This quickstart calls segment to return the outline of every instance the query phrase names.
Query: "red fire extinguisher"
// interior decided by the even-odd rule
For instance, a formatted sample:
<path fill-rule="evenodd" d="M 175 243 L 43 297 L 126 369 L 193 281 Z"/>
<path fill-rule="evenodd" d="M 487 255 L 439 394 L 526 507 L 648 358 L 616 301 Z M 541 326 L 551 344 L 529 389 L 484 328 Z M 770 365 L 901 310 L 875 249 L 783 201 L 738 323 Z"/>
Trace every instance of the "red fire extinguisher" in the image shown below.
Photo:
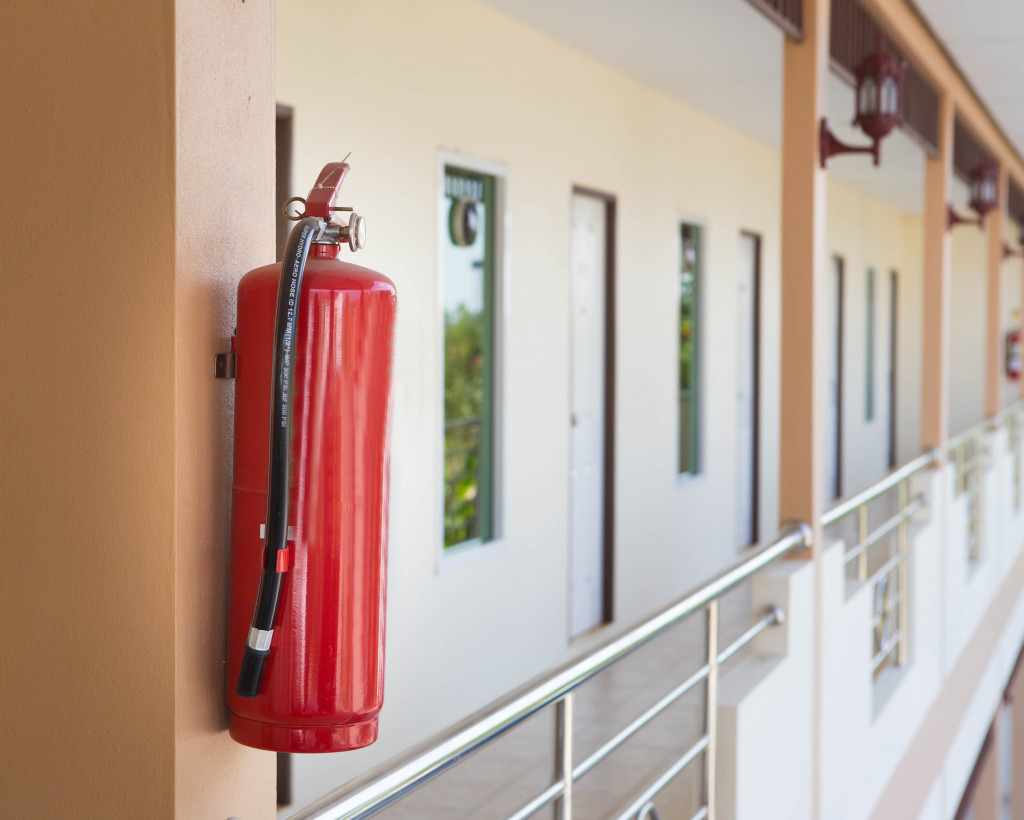
<path fill-rule="evenodd" d="M 289 238 L 283 263 L 250 270 L 239 283 L 236 340 L 236 387 L 227 694 L 231 737 L 246 745 L 281 752 L 337 752 L 374 743 L 383 695 L 385 580 L 388 512 L 390 375 L 397 297 L 393 283 L 383 275 L 337 259 L 343 242 L 353 251 L 364 246 L 364 219 L 333 203 L 350 166 L 345 162 L 325 165 Z M 350 212 L 345 225 L 334 221 L 338 212 Z"/>
<path fill-rule="evenodd" d="M 1024 366 L 1024 348 L 1020 328 L 1015 328 L 1008 331 L 1006 335 L 1005 356 L 1005 368 L 1006 376 L 1013 380 L 1020 380 Z"/>

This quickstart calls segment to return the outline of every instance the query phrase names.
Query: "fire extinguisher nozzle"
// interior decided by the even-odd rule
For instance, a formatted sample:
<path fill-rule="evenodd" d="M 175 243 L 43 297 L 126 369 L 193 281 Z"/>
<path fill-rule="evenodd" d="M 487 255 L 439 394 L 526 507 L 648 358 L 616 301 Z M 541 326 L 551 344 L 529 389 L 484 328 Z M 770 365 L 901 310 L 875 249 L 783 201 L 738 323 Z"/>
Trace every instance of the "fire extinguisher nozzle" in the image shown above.
<path fill-rule="evenodd" d="M 236 692 L 240 697 L 255 698 L 258 694 L 266 663 L 270 650 L 258 650 L 246 645 L 244 650 L 236 688 Z"/>

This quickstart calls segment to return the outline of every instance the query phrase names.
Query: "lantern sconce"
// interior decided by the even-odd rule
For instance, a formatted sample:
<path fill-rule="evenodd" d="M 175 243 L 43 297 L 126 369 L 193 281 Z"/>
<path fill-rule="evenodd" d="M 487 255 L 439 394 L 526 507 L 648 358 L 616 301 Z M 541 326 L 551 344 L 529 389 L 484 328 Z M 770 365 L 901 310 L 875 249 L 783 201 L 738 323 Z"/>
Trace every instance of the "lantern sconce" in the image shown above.
<path fill-rule="evenodd" d="M 948 206 L 947 221 L 947 229 L 951 229 L 957 225 L 964 224 L 976 225 L 979 229 L 983 228 L 986 215 L 998 206 L 998 184 L 999 168 L 989 160 L 984 160 L 975 167 L 970 176 L 970 195 L 969 206 L 978 216 L 974 218 L 965 217 L 956 213 L 952 206 Z"/>
<path fill-rule="evenodd" d="M 819 130 L 820 163 L 822 168 L 827 168 L 829 157 L 845 153 L 871 153 L 876 167 L 880 163 L 880 141 L 889 134 L 895 126 L 903 122 L 903 82 L 907 62 L 886 50 L 882 34 L 878 33 L 876 50 L 865 56 L 855 68 L 856 88 L 856 114 L 852 124 L 859 126 L 872 140 L 871 146 L 851 146 L 838 140 L 828 127 L 826 118 L 822 118 Z"/>
<path fill-rule="evenodd" d="M 1012 249 L 1008 243 L 1004 241 L 1002 247 L 1003 260 L 1007 260 L 1014 257 L 1024 258 L 1024 247 L 1019 248 L 1016 250 Z"/>
<path fill-rule="evenodd" d="M 1015 250 L 1004 240 L 1002 244 L 1002 254 L 1004 260 L 1014 257 L 1024 258 L 1024 228 L 1023 226 L 1018 240 L 1021 246 L 1021 247 Z"/>

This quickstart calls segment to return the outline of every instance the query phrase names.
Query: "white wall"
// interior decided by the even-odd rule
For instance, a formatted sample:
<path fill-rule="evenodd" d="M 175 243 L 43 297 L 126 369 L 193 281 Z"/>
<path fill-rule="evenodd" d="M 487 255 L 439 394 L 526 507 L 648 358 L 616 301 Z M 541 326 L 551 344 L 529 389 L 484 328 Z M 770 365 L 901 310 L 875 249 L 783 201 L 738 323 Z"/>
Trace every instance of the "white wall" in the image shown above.
<path fill-rule="evenodd" d="M 986 235 L 976 227 L 960 225 L 953 228 L 951 241 L 950 338 L 950 435 L 955 435 L 983 421 L 985 413 L 985 355 L 986 297 Z M 973 215 L 967 204 L 969 193 L 966 186 L 957 178 L 953 178 L 953 204 L 959 214 L 967 216 Z"/>
<path fill-rule="evenodd" d="M 888 472 L 890 327 L 890 275 L 894 270 L 898 275 L 896 428 L 898 464 L 920 454 L 920 390 L 922 315 L 922 260 L 923 238 L 920 214 L 905 214 L 830 177 L 827 190 L 828 206 L 827 245 L 830 257 L 839 256 L 844 262 L 843 339 L 842 456 L 841 489 L 847 497 L 873 484 Z M 867 420 L 867 269 L 874 269 L 874 417 Z"/>
<path fill-rule="evenodd" d="M 374 747 L 345 755 L 295 758 L 295 802 L 302 804 L 459 719 L 586 645 L 569 645 L 567 630 L 569 294 L 568 284 L 570 193 L 578 184 L 617 196 L 617 434 L 615 602 L 616 626 L 624 626 L 657 608 L 734 560 L 735 299 L 738 234 L 749 229 L 762 237 L 762 331 L 760 534 L 767 541 L 777 533 L 780 169 L 778 152 L 483 5 L 467 0 L 435 4 L 390 0 L 373 4 L 279 3 L 277 13 L 277 100 L 294 108 L 294 193 L 303 194 L 323 163 L 351 152 L 353 171 L 340 200 L 367 216 L 370 242 L 356 261 L 386 273 L 398 286 L 400 304 L 395 367 L 387 673 L 380 739 Z M 437 267 L 438 171 L 441 150 L 496 162 L 506 167 L 508 244 L 503 343 L 503 530 L 499 548 L 438 569 L 441 403 L 439 280 Z M 702 339 L 702 474 L 684 481 L 676 478 L 676 277 L 679 219 L 684 216 L 705 225 Z M 916 221 L 849 190 L 834 195 L 835 245 L 851 257 L 880 230 L 886 238 L 878 263 L 878 424 L 884 419 L 887 275 L 895 265 L 911 284 L 919 263 L 907 260 Z M 851 483 L 868 482 L 884 472 L 885 445 L 878 433 L 851 426 L 846 450 Z M 916 393 L 920 351 L 910 343 L 907 354 L 908 396 Z M 312 48 L 315 31 L 346 32 L 335 48 Z M 900 429 L 916 429 L 916 406 L 908 402 Z M 920 304 L 908 288 L 904 304 Z"/>

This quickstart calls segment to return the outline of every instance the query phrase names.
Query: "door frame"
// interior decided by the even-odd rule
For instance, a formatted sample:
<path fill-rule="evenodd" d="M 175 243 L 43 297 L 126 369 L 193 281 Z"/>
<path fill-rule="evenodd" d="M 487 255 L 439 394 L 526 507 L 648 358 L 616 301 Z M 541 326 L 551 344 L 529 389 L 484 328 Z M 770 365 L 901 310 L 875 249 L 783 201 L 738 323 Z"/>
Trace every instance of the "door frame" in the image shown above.
<path fill-rule="evenodd" d="M 741 229 L 740 237 L 753 239 L 755 252 L 753 275 L 753 338 L 754 342 L 753 359 L 753 411 L 752 466 L 753 473 L 752 490 L 752 544 L 758 544 L 761 535 L 760 514 L 761 425 L 761 355 L 762 351 L 761 338 L 762 321 L 761 317 L 762 299 L 762 256 L 763 242 L 761 234 L 751 230 Z"/>
<path fill-rule="evenodd" d="M 587 196 L 601 201 L 605 208 L 605 286 L 604 405 L 603 511 L 602 580 L 602 626 L 614 620 L 615 490 L 615 438 L 616 420 L 615 416 L 616 284 L 616 262 L 617 204 L 615 195 L 581 185 L 572 185 L 570 200 L 570 228 L 572 196 Z M 573 366 L 572 353 L 569 367 Z M 568 329 L 571 340 L 571 325 Z M 571 537 L 568 545 L 571 551 Z"/>
<path fill-rule="evenodd" d="M 832 502 L 842 498 L 843 488 L 843 465 L 844 375 L 845 335 L 845 258 L 835 253 L 832 257 L 834 272 L 838 274 L 836 311 L 837 325 L 836 330 L 837 400 L 835 439 L 830 445 L 834 448 L 835 468 L 835 476 L 834 497 L 826 500 Z"/>
<path fill-rule="evenodd" d="M 895 469 L 898 465 L 897 434 L 898 416 L 897 409 L 898 367 L 899 363 L 898 350 L 898 313 L 899 275 L 897 269 L 890 269 L 890 280 L 889 307 L 890 312 L 889 345 L 889 401 L 888 414 L 889 418 L 888 451 L 888 466 L 890 470 Z"/>

